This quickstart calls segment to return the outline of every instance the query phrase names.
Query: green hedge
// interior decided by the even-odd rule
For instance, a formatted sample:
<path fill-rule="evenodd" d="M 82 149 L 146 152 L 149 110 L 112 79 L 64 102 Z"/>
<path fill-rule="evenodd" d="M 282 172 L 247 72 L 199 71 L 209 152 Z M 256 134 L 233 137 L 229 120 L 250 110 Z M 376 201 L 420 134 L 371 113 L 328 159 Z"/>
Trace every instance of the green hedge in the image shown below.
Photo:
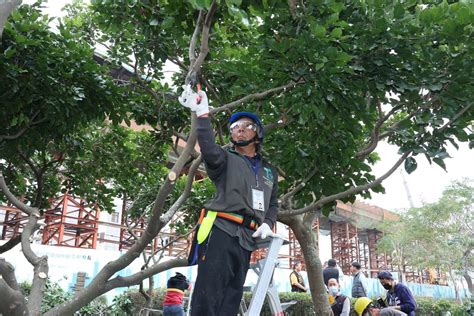
<path fill-rule="evenodd" d="M 58 283 L 47 280 L 45 287 L 45 290 L 42 302 L 41 303 L 41 314 L 45 313 L 54 307 L 67 301 L 72 299 L 74 293 L 67 292 L 60 287 Z M 79 314 L 82 316 L 94 315 L 98 315 L 106 312 L 108 308 L 107 300 L 105 296 L 98 297 L 88 304 L 80 309 Z M 29 296 L 31 289 L 31 283 L 27 282 L 22 282 L 24 283 L 20 283 L 20 289 L 25 297 Z"/>
<path fill-rule="evenodd" d="M 457 303 L 453 300 L 442 299 L 436 300 L 431 298 L 417 297 L 416 299 L 418 306 L 416 313 L 417 316 L 440 316 L 449 311 L 452 316 L 461 316 L 468 315 L 468 309 L 467 305 L 462 305 Z M 310 294 L 302 293 L 283 292 L 279 294 L 281 302 L 288 302 L 294 300 L 298 302 L 294 305 L 289 307 L 285 312 L 285 316 L 302 316 L 315 315 Z M 114 299 L 115 306 L 114 315 L 136 315 L 145 305 L 145 300 L 142 295 L 135 290 L 126 292 Z M 163 289 L 154 290 L 151 309 L 162 309 L 162 301 L 165 290 Z M 266 302 L 263 307 L 260 316 L 271 316 L 269 304 Z M 251 292 L 244 292 L 244 299 L 248 307 L 251 299 Z M 351 315 L 356 316 L 355 313 L 351 307 Z M 351 299 L 352 307 L 356 299 Z M 470 303 L 466 301 L 466 304 Z"/>
<path fill-rule="evenodd" d="M 416 299 L 418 306 L 416 313 L 417 316 L 440 316 L 449 311 L 452 316 L 463 316 L 468 315 L 468 307 L 469 303 L 466 299 L 465 305 L 462 305 L 453 300 L 428 298 L 424 297 L 417 297 Z M 281 302 L 288 302 L 294 300 L 298 301 L 296 304 L 288 308 L 285 312 L 285 316 L 298 316 L 315 315 L 312 300 L 310 294 L 300 293 L 285 292 L 279 294 Z M 266 303 L 262 309 L 261 316 L 271 316 L 269 305 Z M 245 292 L 244 296 L 247 306 L 249 305 L 251 298 L 251 292 Z M 351 315 L 356 316 L 353 307 L 356 299 L 351 299 Z"/>
<path fill-rule="evenodd" d="M 442 315 L 449 311 L 452 316 L 462 316 L 469 315 L 468 311 L 469 307 L 469 301 L 467 300 L 464 301 L 464 305 L 459 304 L 455 300 L 441 299 L 436 299 L 425 297 L 417 297 L 416 299 L 418 307 L 417 310 L 417 315 Z"/>
<path fill-rule="evenodd" d="M 115 297 L 113 301 L 112 311 L 111 311 L 113 315 L 121 316 L 132 315 L 138 315 L 141 310 L 146 307 L 146 301 L 142 294 L 135 290 L 130 290 L 120 295 Z M 162 306 L 163 298 L 165 293 L 165 289 L 160 288 L 153 291 L 152 295 L 152 299 L 151 306 L 148 308 L 161 310 Z M 149 312 L 151 313 L 148 315 L 158 315 L 158 313 Z"/>

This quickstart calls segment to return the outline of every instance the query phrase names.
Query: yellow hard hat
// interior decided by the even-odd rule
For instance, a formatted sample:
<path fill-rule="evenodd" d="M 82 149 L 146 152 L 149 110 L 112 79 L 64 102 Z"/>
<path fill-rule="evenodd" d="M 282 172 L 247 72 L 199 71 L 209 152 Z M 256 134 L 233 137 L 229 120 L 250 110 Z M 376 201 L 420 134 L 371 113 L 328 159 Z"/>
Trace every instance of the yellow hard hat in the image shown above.
<path fill-rule="evenodd" d="M 359 316 L 362 316 L 362 314 L 367 307 L 368 305 L 372 303 L 372 301 L 370 298 L 366 297 L 362 297 L 357 299 L 354 305 L 354 309 Z"/>

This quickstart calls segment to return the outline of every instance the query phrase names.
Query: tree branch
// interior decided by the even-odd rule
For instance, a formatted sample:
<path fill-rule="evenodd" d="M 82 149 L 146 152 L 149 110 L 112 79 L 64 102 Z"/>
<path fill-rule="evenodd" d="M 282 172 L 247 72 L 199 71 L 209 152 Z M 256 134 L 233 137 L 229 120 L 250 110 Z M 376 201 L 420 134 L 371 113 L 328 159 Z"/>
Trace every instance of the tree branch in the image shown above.
<path fill-rule="evenodd" d="M 269 89 L 265 91 L 252 94 L 246 96 L 242 98 L 219 107 L 211 109 L 210 112 L 211 114 L 222 111 L 227 110 L 232 108 L 254 100 L 264 99 L 267 96 L 281 91 L 286 92 L 286 90 L 295 87 L 296 85 L 304 83 L 304 80 L 300 80 L 297 82 L 292 81 L 285 85 L 278 87 Z"/>
<path fill-rule="evenodd" d="M 466 112 L 467 112 L 472 105 L 472 103 L 470 103 L 462 109 L 449 121 L 436 131 L 439 133 L 442 133 L 443 131 L 455 122 Z"/>
<path fill-rule="evenodd" d="M 169 209 L 166 213 L 162 215 L 160 219 L 165 223 L 169 222 L 180 206 L 185 202 L 189 195 L 191 191 L 194 180 L 194 176 L 200 165 L 202 161 L 201 155 L 194 160 L 189 170 L 185 187 L 181 195 Z"/>
<path fill-rule="evenodd" d="M 14 196 L 9 190 L 6 184 L 2 171 L 0 171 L 0 188 L 3 192 L 7 198 L 14 206 L 30 216 L 34 216 L 38 218 L 40 215 L 39 211 L 37 208 L 31 207 L 23 203 Z"/>
<path fill-rule="evenodd" d="M 168 197 L 174 186 L 196 143 L 196 133 L 197 119 L 195 114 L 192 114 L 191 125 L 191 132 L 185 147 L 166 178 L 156 196 L 152 211 L 148 221 L 147 226 L 142 235 L 130 248 L 126 253 L 117 259 L 106 264 L 87 287 L 77 294 L 74 299 L 55 307 L 44 315 L 71 314 L 94 299 L 100 293 L 104 293 L 108 291 L 109 278 L 119 271 L 127 266 L 139 256 L 146 247 L 167 223 L 161 220 L 161 215 Z"/>
<path fill-rule="evenodd" d="M 189 83 L 193 77 L 197 77 L 198 70 L 199 70 L 209 51 L 208 43 L 209 37 L 210 28 L 212 23 L 213 16 L 217 9 L 217 1 L 213 0 L 213 1 L 206 15 L 203 26 L 202 31 L 200 50 L 199 54 L 196 60 L 192 63 L 188 73 L 185 80 L 185 84 Z M 191 49 L 192 44 L 189 48 Z"/>
<path fill-rule="evenodd" d="M 0 258 L 0 278 L 3 278 L 10 288 L 14 290 L 18 290 L 20 289 L 17 282 L 14 272 L 14 267 L 3 258 Z"/>
<path fill-rule="evenodd" d="M 17 149 L 17 151 L 19 155 L 27 164 L 32 170 L 35 176 L 37 185 L 36 194 L 33 204 L 35 207 L 39 205 L 42 197 L 44 184 L 44 174 L 49 166 L 59 162 L 61 161 L 54 160 L 49 162 L 43 161 L 43 166 L 40 168 L 28 157 L 19 149 Z"/>
<path fill-rule="evenodd" d="M 158 273 L 177 267 L 183 267 L 188 266 L 187 259 L 180 258 L 178 259 L 174 259 L 156 264 L 147 269 L 138 272 L 132 275 L 125 277 L 119 276 L 115 278 L 110 280 L 105 287 L 103 292 L 100 294 L 106 293 L 106 292 L 118 287 L 126 287 L 139 284 L 143 280 Z"/>
<path fill-rule="evenodd" d="M 24 315 L 30 315 L 28 311 L 26 302 L 24 297 L 21 291 L 12 289 L 7 283 L 4 279 L 0 278 L 0 291 L 1 295 L 0 304 L 0 314 L 5 315 L 17 316 Z"/>
<path fill-rule="evenodd" d="M 30 128 L 41 123 L 45 122 L 48 119 L 44 118 L 34 122 L 34 120 L 40 113 L 40 111 L 37 111 L 33 116 L 31 120 L 32 121 L 31 123 L 20 130 L 15 134 L 13 135 L 0 135 L 0 142 L 2 142 L 4 140 L 12 140 L 16 139 L 20 137 Z M 0 32 L 0 36 L 1 38 L 1 34 Z"/>
<path fill-rule="evenodd" d="M 165 250 L 165 249 L 178 240 L 182 238 L 184 238 L 188 236 L 196 230 L 196 227 L 193 227 L 192 229 L 185 234 L 183 235 L 179 235 L 174 238 L 170 240 L 159 248 L 154 251 L 154 252 L 148 259 L 145 263 L 145 266 L 149 266 L 148 265 L 154 256 L 161 251 Z"/>
<path fill-rule="evenodd" d="M 21 234 L 19 234 L 9 240 L 4 244 L 0 246 L 0 254 L 1 254 L 8 251 L 13 248 L 21 242 Z"/>
<path fill-rule="evenodd" d="M 204 10 L 200 10 L 199 13 L 198 19 L 196 23 L 195 29 L 190 42 L 188 54 L 190 65 L 193 65 L 196 59 L 195 53 L 195 49 L 198 37 L 201 29 L 201 25 L 203 21 L 204 14 Z"/>
<path fill-rule="evenodd" d="M 398 122 L 394 122 L 391 126 L 389 126 L 385 132 L 379 135 L 379 140 L 381 140 L 389 136 L 394 133 L 401 121 L 396 121 Z M 406 117 L 401 120 L 409 120 L 415 116 L 415 115 L 419 114 L 425 110 L 427 108 L 429 108 L 429 106 L 423 106 L 425 107 L 421 107 L 412 112 Z"/>
<path fill-rule="evenodd" d="M 308 212 L 320 208 L 326 204 L 352 195 L 357 194 L 372 188 L 380 184 L 394 172 L 404 161 L 409 155 L 412 152 L 410 151 L 403 154 L 399 159 L 385 174 L 373 181 L 365 185 L 360 186 L 351 188 L 345 191 L 322 198 L 310 205 L 300 209 L 295 210 L 291 210 L 284 212 L 283 216 L 291 216 Z"/>
<path fill-rule="evenodd" d="M 313 168 L 306 178 L 305 178 L 296 186 L 291 190 L 282 196 L 281 197 L 282 204 L 288 205 L 288 200 L 305 187 L 307 182 L 316 174 L 318 170 L 317 168 Z"/>
<path fill-rule="evenodd" d="M 175 56 L 169 56 L 168 59 L 175 64 L 180 68 L 182 69 L 186 69 L 186 65 Z"/>
<path fill-rule="evenodd" d="M 32 170 L 36 177 L 39 173 L 39 169 L 38 168 L 31 159 L 24 154 L 18 147 L 17 150 L 16 150 L 19 155 L 26 163 Z"/>
<path fill-rule="evenodd" d="M 34 266 L 35 266 L 39 263 L 40 257 L 36 256 L 36 254 L 32 251 L 30 243 L 30 236 L 40 227 L 37 223 L 38 218 L 34 216 L 30 216 L 27 223 L 26 224 L 21 235 L 21 239 L 22 251 L 27 260 Z"/>
<path fill-rule="evenodd" d="M 37 216 L 30 216 L 28 221 L 21 235 L 21 239 L 22 251 L 27 260 L 34 266 L 34 275 L 30 294 L 28 300 L 27 306 L 29 311 L 32 315 L 36 315 L 40 313 L 42 298 L 43 298 L 46 281 L 48 277 L 48 269 L 47 256 L 38 257 L 31 248 L 30 239 L 29 239 L 33 232 L 39 228 Z"/>
<path fill-rule="evenodd" d="M 374 126 L 373 130 L 372 130 L 369 142 L 365 148 L 356 153 L 355 157 L 360 160 L 365 159 L 369 154 L 375 150 L 377 146 L 380 139 L 380 130 L 383 124 L 387 120 L 397 111 L 403 106 L 401 105 L 395 106 L 385 115 L 384 115 L 379 102 L 377 103 L 377 107 L 379 115 L 379 118 Z M 371 98 L 368 102 L 374 101 Z"/>
<path fill-rule="evenodd" d="M 217 101 L 217 102 L 222 103 L 222 101 L 219 95 L 216 90 L 213 86 L 206 78 L 206 77 L 201 74 L 201 80 L 206 88 L 207 91 L 212 93 L 212 94 Z"/>
<path fill-rule="evenodd" d="M 147 84 L 141 77 L 141 75 L 138 69 L 138 59 L 135 54 L 135 63 L 133 66 L 134 72 L 134 76 L 137 82 L 138 82 L 138 86 L 140 87 L 153 97 L 157 106 L 160 106 L 160 101 L 161 99 L 157 92 L 150 88 Z"/>

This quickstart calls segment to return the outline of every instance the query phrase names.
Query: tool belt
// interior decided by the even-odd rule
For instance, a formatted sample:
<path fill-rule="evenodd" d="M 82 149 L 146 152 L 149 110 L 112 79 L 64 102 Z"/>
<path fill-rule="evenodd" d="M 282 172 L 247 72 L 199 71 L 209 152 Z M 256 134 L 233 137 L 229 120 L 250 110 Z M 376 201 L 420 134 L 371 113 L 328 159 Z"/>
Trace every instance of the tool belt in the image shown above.
<path fill-rule="evenodd" d="M 199 245 L 206 239 L 210 232 L 217 216 L 227 220 L 241 225 L 252 230 L 257 230 L 258 226 L 257 222 L 249 216 L 245 216 L 237 213 L 227 212 L 219 212 L 210 210 L 202 209 L 201 212 L 198 223 L 199 227 L 197 234 L 197 238 Z"/>
<path fill-rule="evenodd" d="M 259 226 L 256 220 L 251 217 L 242 215 L 237 213 L 229 212 L 219 212 L 210 210 L 202 209 L 200 215 L 197 225 L 197 230 L 194 235 L 192 244 L 188 258 L 189 265 L 193 265 L 197 263 L 197 256 L 200 243 L 201 244 L 206 240 L 209 235 L 213 225 L 216 218 L 216 216 L 243 226 L 252 230 L 257 230 Z"/>
<path fill-rule="evenodd" d="M 233 222 L 241 225 L 252 230 L 257 230 L 259 226 L 257 222 L 253 218 L 236 213 L 221 212 L 217 212 L 217 217 L 219 217 Z"/>

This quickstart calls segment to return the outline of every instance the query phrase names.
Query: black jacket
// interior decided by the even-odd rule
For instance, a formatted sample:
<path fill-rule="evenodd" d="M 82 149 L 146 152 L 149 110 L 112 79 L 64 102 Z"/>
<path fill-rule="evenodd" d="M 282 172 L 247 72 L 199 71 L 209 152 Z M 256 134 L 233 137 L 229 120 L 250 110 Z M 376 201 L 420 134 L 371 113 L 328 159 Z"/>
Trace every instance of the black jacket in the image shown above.
<path fill-rule="evenodd" d="M 323 269 L 323 274 L 324 282 L 327 287 L 328 283 L 328 280 L 332 278 L 338 280 L 339 276 L 339 270 L 335 267 L 328 267 Z"/>

